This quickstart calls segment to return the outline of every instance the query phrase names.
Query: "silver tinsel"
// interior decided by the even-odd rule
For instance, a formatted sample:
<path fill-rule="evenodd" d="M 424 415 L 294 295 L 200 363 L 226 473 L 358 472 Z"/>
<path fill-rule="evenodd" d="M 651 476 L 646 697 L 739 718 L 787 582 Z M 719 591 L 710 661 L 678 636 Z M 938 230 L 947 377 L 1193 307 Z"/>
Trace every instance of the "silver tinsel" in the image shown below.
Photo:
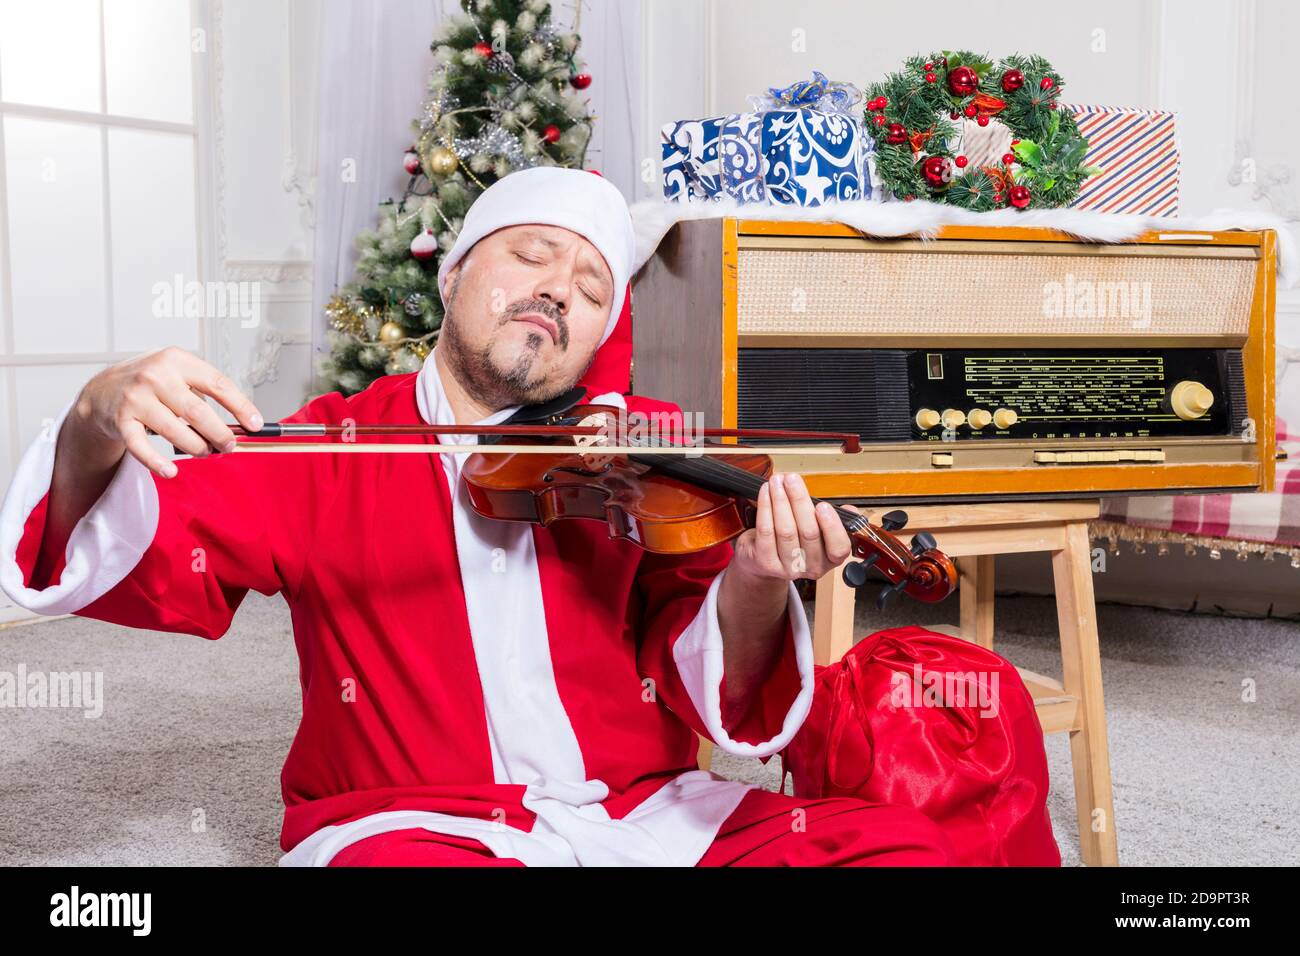
<path fill-rule="evenodd" d="M 444 113 L 459 108 L 461 104 L 458 97 L 444 89 L 438 91 L 434 96 L 425 102 L 420 122 L 421 131 L 426 131 L 434 127 Z"/>
<path fill-rule="evenodd" d="M 486 154 L 490 156 L 504 158 L 515 170 L 536 165 L 535 161 L 525 155 L 521 142 L 518 137 L 494 123 L 487 123 L 481 128 L 480 135 L 470 138 L 455 139 L 451 148 L 460 160 L 465 160 L 476 154 Z"/>

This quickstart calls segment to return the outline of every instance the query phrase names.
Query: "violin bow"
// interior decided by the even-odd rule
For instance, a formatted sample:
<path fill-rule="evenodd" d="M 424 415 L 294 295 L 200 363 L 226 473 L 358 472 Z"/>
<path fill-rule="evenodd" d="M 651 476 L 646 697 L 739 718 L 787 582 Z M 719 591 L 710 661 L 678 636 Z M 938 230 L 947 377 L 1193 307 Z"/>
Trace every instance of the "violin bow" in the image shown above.
<path fill-rule="evenodd" d="M 575 424 L 417 425 L 294 423 L 275 422 L 253 431 L 236 424 L 229 425 L 236 436 L 236 451 L 269 452 L 408 453 L 555 454 L 567 446 L 502 444 L 496 441 L 482 444 L 379 443 L 351 441 L 355 436 L 386 436 L 475 435 L 497 439 L 507 436 L 608 436 L 611 430 L 604 426 Z M 861 450 L 858 434 L 803 430 L 724 428 L 703 428 L 697 433 L 706 438 L 731 437 L 739 438 L 802 439 L 834 443 L 834 447 L 818 448 L 791 446 L 773 448 L 721 445 L 624 445 L 576 444 L 573 448 L 603 454 L 723 455 L 788 454 L 858 454 Z M 263 439 L 341 436 L 342 441 L 331 442 L 269 441 Z"/>

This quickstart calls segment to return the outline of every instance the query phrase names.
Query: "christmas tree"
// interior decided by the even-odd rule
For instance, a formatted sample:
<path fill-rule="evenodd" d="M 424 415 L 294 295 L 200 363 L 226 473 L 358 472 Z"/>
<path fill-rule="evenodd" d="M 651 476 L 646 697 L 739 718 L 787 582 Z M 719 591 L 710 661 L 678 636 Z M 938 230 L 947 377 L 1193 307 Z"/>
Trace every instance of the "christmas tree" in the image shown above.
<path fill-rule="evenodd" d="M 463 14 L 457 14 L 431 46 L 435 60 L 422 117 L 413 122 L 414 141 L 403 160 L 410 179 L 402 198 L 381 203 L 378 227 L 357 237 L 359 257 L 354 280 L 337 293 L 326 306 L 331 353 L 319 363 L 324 389 L 353 394 L 383 375 L 417 371 L 436 341 L 443 313 L 436 279 L 441 256 L 451 248 L 469 205 L 495 180 L 516 170 L 541 164 L 581 168 L 592 130 L 588 104 L 575 94 L 592 82 L 576 59 L 580 36 L 554 27 L 549 0 L 462 0 Z"/>

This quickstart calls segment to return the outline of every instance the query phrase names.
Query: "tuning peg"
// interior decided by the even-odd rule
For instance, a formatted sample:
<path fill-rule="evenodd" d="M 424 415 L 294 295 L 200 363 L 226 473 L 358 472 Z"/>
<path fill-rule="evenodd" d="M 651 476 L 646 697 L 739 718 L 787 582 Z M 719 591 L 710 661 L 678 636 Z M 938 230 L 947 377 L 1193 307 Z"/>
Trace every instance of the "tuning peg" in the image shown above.
<path fill-rule="evenodd" d="M 906 576 L 897 581 L 897 583 L 881 589 L 876 601 L 876 606 L 878 610 L 883 610 L 889 598 L 894 594 L 903 590 L 909 582 Z"/>
<path fill-rule="evenodd" d="M 906 526 L 908 520 L 908 516 L 906 512 L 901 510 L 893 510 L 883 515 L 880 522 L 882 528 L 887 531 L 892 532 L 900 530 Z"/>
<path fill-rule="evenodd" d="M 879 560 L 879 554 L 873 553 L 863 560 L 846 564 L 843 569 L 842 576 L 845 583 L 854 588 L 860 588 L 866 583 L 868 570 Z"/>
<path fill-rule="evenodd" d="M 926 551 L 934 549 L 938 546 L 934 536 L 927 532 L 918 532 L 913 536 L 910 548 L 911 553 L 914 557 L 918 557 Z"/>

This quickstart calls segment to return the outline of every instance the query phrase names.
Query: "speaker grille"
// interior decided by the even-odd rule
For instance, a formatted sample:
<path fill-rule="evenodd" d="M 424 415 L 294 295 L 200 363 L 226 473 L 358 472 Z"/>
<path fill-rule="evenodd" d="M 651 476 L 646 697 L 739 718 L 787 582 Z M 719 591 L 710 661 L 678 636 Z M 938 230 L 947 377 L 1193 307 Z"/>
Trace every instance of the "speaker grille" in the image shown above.
<path fill-rule="evenodd" d="M 744 428 L 792 428 L 855 433 L 866 441 L 905 441 L 911 439 L 906 353 L 901 350 L 835 349 L 763 349 L 743 348 L 738 350 L 738 426 Z"/>
<path fill-rule="evenodd" d="M 775 333 L 1095 335 L 1243 335 L 1247 333 L 1257 262 L 1251 259 L 1076 255 L 945 253 L 935 252 L 872 253 L 799 249 L 741 249 L 738 264 L 738 329 L 740 333 Z"/>
<path fill-rule="evenodd" d="M 1231 434 L 1241 435 L 1243 429 L 1243 421 L 1249 415 L 1247 402 L 1245 376 L 1241 351 L 1225 350 L 1222 354 L 1224 355 L 1225 381 L 1228 393 L 1229 417 L 1228 421 Z"/>

